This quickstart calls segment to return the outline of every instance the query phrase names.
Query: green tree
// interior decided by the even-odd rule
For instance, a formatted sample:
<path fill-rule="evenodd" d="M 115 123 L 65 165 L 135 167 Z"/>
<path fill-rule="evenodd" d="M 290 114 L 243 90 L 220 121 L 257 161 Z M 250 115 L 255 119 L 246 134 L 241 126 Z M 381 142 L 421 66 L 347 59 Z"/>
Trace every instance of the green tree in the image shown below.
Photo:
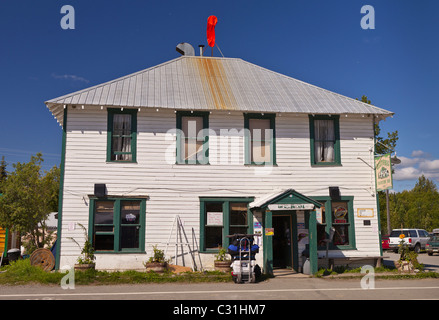
<path fill-rule="evenodd" d="M 398 136 L 398 132 L 397 130 L 393 132 L 389 133 L 387 133 L 387 138 L 384 138 L 380 136 L 381 132 L 381 130 L 379 126 L 379 123 L 375 123 L 374 128 L 374 133 L 376 141 L 375 150 L 376 154 L 385 154 L 390 153 L 395 151 L 397 142 L 399 138 Z M 361 101 L 368 104 L 371 104 L 371 102 L 368 98 L 368 97 L 364 95 L 361 97 Z"/>
<path fill-rule="evenodd" d="M 390 195 L 390 207 L 391 225 L 395 228 L 421 228 L 430 231 L 435 228 L 439 228 L 439 193 L 437 187 L 432 180 L 429 179 L 422 175 L 418 180 L 413 189 L 408 191 L 406 190 Z"/>
<path fill-rule="evenodd" d="M 4 156 L 2 156 L 2 159 L 0 163 L 0 194 L 2 194 L 2 184 L 5 180 L 7 176 L 7 170 L 6 172 L 7 164 Z"/>
<path fill-rule="evenodd" d="M 43 161 L 42 154 L 38 153 L 36 156 L 32 156 L 30 162 L 26 163 L 22 163 L 18 162 L 12 165 L 15 171 L 9 173 L 7 177 L 2 183 L 2 187 L 3 195 L 0 199 L 0 227 L 7 228 L 27 237 L 28 241 L 28 248 L 41 248 L 51 240 L 50 234 L 46 232 L 45 222 L 50 212 L 57 211 L 59 179 L 59 169 L 55 166 L 49 171 L 42 172 L 41 166 Z"/>
<path fill-rule="evenodd" d="M 380 155 L 395 152 L 398 139 L 399 139 L 397 130 L 393 132 L 387 133 L 387 138 L 383 138 L 381 135 L 381 129 L 378 122 L 374 124 L 375 150 L 375 154 Z M 386 195 L 385 191 L 379 191 L 378 194 L 379 203 L 380 219 L 382 230 L 387 230 L 388 228 L 387 218 Z M 368 104 L 371 104 L 371 102 L 366 95 L 361 96 L 361 101 Z M 392 172 L 393 170 L 393 164 L 392 166 Z"/>

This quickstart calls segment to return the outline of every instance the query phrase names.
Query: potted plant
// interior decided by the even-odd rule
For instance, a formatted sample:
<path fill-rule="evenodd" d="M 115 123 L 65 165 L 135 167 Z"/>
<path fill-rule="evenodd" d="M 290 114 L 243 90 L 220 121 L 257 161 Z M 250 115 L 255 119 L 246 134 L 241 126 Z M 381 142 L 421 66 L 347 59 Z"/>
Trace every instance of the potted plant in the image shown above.
<path fill-rule="evenodd" d="M 400 255 L 399 261 L 395 261 L 395 266 L 399 271 L 406 272 L 413 272 L 416 270 L 422 270 L 423 266 L 418 262 L 417 258 L 418 254 L 416 252 L 410 251 L 408 246 L 405 242 L 404 239 L 405 237 L 403 233 L 399 236 L 401 240 L 400 243 L 398 252 Z"/>
<path fill-rule="evenodd" d="M 78 257 L 77 261 L 78 263 L 74 265 L 74 269 L 77 270 L 81 270 L 94 269 L 95 267 L 95 257 L 94 253 L 95 251 L 89 239 L 86 228 L 81 224 L 79 223 L 77 224 L 83 229 L 86 240 L 82 249 L 78 242 L 74 239 L 70 237 L 68 238 L 72 240 L 72 241 L 76 243 L 81 250 L 81 255 L 83 256 Z"/>
<path fill-rule="evenodd" d="M 145 266 L 147 271 L 152 271 L 160 273 L 162 273 L 166 270 L 168 265 L 166 260 L 165 259 L 164 255 L 164 251 L 157 248 L 156 244 L 154 247 L 153 245 L 153 252 L 154 252 L 153 256 L 149 258 L 149 260 L 143 265 Z"/>
<path fill-rule="evenodd" d="M 214 268 L 217 270 L 225 272 L 229 272 L 231 269 L 230 264 L 231 266 L 231 260 L 228 258 L 226 249 L 220 246 L 218 254 L 214 257 L 216 258 L 214 262 Z"/>

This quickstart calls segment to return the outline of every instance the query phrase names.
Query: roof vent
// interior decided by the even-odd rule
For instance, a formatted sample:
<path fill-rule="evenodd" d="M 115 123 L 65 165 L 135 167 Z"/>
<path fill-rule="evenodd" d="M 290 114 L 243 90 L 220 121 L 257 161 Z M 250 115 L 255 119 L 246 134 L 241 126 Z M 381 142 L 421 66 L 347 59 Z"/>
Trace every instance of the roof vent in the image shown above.
<path fill-rule="evenodd" d="M 179 43 L 176 47 L 176 51 L 183 55 L 190 56 L 195 56 L 195 51 L 193 47 L 193 46 L 188 43 L 186 43 L 182 42 L 184 43 Z"/>

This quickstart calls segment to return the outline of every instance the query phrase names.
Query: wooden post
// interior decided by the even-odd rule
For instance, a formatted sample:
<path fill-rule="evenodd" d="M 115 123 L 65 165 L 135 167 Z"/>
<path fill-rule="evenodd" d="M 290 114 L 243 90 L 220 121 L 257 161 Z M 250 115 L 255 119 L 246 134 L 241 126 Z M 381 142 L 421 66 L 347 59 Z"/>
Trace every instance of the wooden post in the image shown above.
<path fill-rule="evenodd" d="M 266 236 L 265 233 L 265 228 L 272 228 L 272 212 L 270 211 L 266 211 L 263 215 L 264 226 L 263 235 L 263 245 L 264 273 L 273 275 L 273 237 L 271 236 Z"/>

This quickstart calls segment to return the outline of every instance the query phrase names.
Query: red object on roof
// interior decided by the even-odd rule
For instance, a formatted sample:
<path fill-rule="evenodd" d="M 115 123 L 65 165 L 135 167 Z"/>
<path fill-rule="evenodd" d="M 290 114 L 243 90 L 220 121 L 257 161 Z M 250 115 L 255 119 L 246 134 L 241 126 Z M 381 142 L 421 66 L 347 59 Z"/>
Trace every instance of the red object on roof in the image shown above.
<path fill-rule="evenodd" d="M 209 16 L 207 22 L 207 40 L 208 44 L 210 47 L 214 47 L 215 45 L 215 25 L 216 25 L 218 20 L 216 16 Z"/>

